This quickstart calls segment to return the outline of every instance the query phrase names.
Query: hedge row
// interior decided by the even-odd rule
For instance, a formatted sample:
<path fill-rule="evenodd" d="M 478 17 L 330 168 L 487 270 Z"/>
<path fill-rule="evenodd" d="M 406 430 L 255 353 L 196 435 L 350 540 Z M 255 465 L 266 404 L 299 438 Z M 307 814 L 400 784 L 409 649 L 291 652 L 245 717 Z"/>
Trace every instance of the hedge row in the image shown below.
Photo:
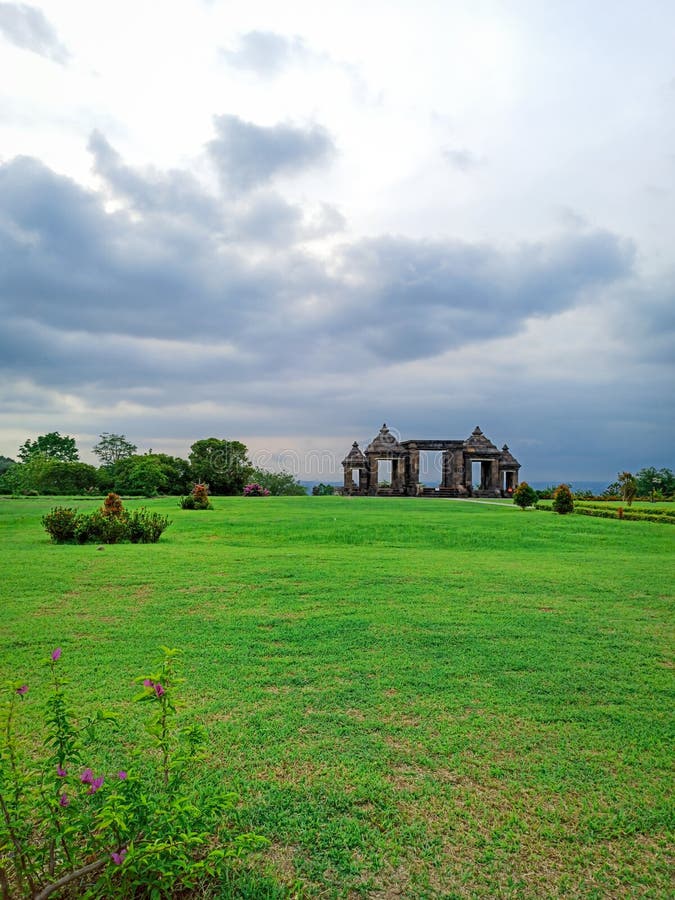
<path fill-rule="evenodd" d="M 669 511 L 661 510 L 646 511 L 627 509 L 621 507 L 615 508 L 611 508 L 592 506 L 581 506 L 577 505 L 575 509 L 576 514 L 602 518 L 621 519 L 633 521 L 647 521 L 675 525 L 675 514 Z"/>

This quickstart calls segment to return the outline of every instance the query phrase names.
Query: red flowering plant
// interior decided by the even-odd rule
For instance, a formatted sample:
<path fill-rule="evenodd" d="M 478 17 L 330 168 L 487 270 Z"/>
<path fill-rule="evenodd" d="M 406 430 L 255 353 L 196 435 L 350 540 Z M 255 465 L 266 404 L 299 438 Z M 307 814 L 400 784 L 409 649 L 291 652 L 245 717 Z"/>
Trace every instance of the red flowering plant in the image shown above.
<path fill-rule="evenodd" d="M 149 702 L 152 710 L 148 727 L 150 748 L 137 747 L 130 764 L 105 772 L 96 750 L 96 722 L 117 721 L 115 714 L 103 712 L 78 723 L 67 701 L 65 687 L 68 683 L 60 672 L 62 651 L 59 646 L 44 662 L 50 667 L 51 690 L 45 704 L 44 758 L 36 760 L 29 750 L 37 743 L 20 732 L 19 704 L 28 702 L 33 692 L 25 682 L 12 684 L 0 709 L 0 892 L 3 897 L 26 897 L 43 900 L 57 891 L 87 897 L 136 896 L 171 897 L 193 888 L 206 891 L 208 881 L 224 878 L 230 861 L 268 843 L 257 835 L 235 833 L 222 811 L 233 808 L 236 796 L 212 785 L 198 789 L 193 777 L 204 739 L 203 727 L 193 724 L 182 725 L 178 722 L 176 689 L 181 682 L 175 673 L 179 650 L 162 647 L 163 657 L 156 671 L 139 679 L 144 688 L 136 699 Z"/>
<path fill-rule="evenodd" d="M 270 491 L 266 488 L 262 487 L 259 483 L 250 483 L 246 485 L 243 490 L 243 496 L 270 496 Z"/>

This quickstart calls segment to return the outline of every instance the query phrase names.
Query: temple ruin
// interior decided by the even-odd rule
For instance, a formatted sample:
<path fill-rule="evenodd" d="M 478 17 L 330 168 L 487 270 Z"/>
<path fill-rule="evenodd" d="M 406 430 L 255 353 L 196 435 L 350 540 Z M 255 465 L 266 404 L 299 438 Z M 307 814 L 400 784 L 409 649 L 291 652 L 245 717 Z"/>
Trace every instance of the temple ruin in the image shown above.
<path fill-rule="evenodd" d="M 363 453 L 356 441 L 342 463 L 344 470 L 343 495 L 382 496 L 490 497 L 510 496 L 517 485 L 520 466 L 505 443 L 501 450 L 484 435 L 477 426 L 467 440 L 412 440 L 398 441 L 385 424 Z M 420 452 L 435 451 L 441 454 L 441 480 L 438 488 L 427 487 L 420 482 Z M 382 483 L 378 464 L 385 460 L 391 468 L 390 482 Z M 473 485 L 474 463 L 478 463 L 480 478 L 477 486 Z"/>

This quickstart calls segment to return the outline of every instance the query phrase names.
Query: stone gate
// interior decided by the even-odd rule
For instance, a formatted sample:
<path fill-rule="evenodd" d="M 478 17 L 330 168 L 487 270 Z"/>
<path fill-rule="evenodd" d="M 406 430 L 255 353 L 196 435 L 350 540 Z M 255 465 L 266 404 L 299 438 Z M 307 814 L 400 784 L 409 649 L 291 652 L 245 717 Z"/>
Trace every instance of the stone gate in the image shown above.
<path fill-rule="evenodd" d="M 517 485 L 520 466 L 505 444 L 500 451 L 477 426 L 467 440 L 398 440 L 384 424 L 363 453 L 356 441 L 342 463 L 344 471 L 343 494 L 350 495 L 477 497 L 491 497 L 510 496 Z M 424 451 L 435 451 L 442 453 L 441 482 L 438 489 L 426 488 L 420 481 L 420 453 Z M 391 481 L 384 486 L 379 480 L 379 461 L 388 461 L 391 466 Z M 476 487 L 472 484 L 474 462 L 480 463 L 480 482 Z"/>

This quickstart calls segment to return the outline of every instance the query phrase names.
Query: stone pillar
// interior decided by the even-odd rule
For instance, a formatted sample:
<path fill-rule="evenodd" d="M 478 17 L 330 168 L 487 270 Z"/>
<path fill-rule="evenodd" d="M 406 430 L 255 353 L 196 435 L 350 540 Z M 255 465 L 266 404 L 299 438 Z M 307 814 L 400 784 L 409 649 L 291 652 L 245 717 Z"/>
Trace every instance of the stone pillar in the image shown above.
<path fill-rule="evenodd" d="M 368 456 L 368 474 L 367 493 L 370 495 L 377 495 L 378 479 L 378 458 L 370 453 Z"/>
<path fill-rule="evenodd" d="M 409 449 L 409 487 L 414 492 L 416 492 L 416 487 L 419 482 L 419 468 L 420 458 L 419 451 L 416 446 L 411 446 Z"/>
<path fill-rule="evenodd" d="M 353 480 L 352 471 L 349 466 L 345 465 L 344 468 L 344 494 L 351 493 L 353 488 Z"/>
<path fill-rule="evenodd" d="M 499 460 L 494 458 L 491 462 L 490 475 L 490 489 L 494 491 L 497 495 L 501 495 L 499 473 Z"/>

